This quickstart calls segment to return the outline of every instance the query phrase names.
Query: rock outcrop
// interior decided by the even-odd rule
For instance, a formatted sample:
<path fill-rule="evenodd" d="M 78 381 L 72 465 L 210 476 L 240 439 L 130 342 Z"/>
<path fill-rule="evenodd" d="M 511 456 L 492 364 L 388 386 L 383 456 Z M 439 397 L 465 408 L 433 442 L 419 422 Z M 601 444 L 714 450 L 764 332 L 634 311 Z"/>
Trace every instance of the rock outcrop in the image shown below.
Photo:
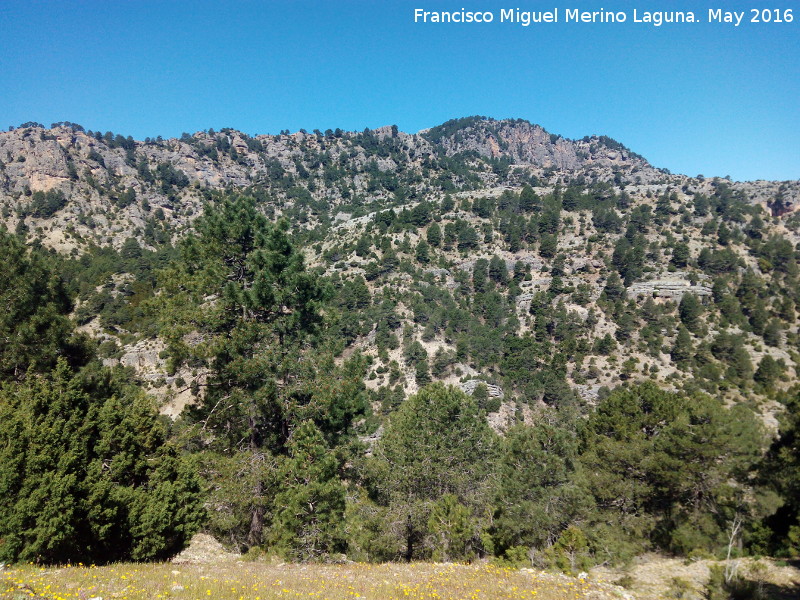
<path fill-rule="evenodd" d="M 469 395 L 473 395 L 476 388 L 481 384 L 486 385 L 488 396 L 491 398 L 495 398 L 504 399 L 504 393 L 501 387 L 493 384 L 490 384 L 478 379 L 471 379 L 459 384 L 460 389 Z"/>
<path fill-rule="evenodd" d="M 700 284 L 693 285 L 690 281 L 675 277 L 677 278 L 670 278 L 658 279 L 633 283 L 627 290 L 627 296 L 630 298 L 641 298 L 643 299 L 648 297 L 665 299 L 677 302 L 681 300 L 684 294 L 690 293 L 700 298 L 711 297 L 711 288 L 706 285 Z"/>

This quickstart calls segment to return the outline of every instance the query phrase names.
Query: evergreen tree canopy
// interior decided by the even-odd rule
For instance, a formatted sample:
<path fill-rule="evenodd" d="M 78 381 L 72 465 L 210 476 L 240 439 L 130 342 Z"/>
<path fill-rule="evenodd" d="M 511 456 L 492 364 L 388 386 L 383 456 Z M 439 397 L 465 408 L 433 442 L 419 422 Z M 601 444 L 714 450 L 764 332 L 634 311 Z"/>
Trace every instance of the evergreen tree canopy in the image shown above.
<path fill-rule="evenodd" d="M 496 443 L 495 437 L 473 399 L 459 390 L 439 384 L 431 384 L 406 400 L 393 416 L 381 440 L 378 456 L 390 466 L 396 480 L 392 482 L 392 492 L 404 498 L 435 499 L 447 493 L 453 493 L 463 501 L 479 495 L 494 456 Z"/>
<path fill-rule="evenodd" d="M 57 358 L 61 356 L 70 358 L 75 349 L 69 345 L 73 327 L 66 315 L 71 311 L 71 302 L 63 282 L 48 266 L 45 258 L 35 251 L 30 251 L 15 237 L 0 227 L 0 332 L 0 379 L 23 377 L 30 368 L 42 373 L 53 367 Z"/>
<path fill-rule="evenodd" d="M 327 554 L 343 551 L 345 547 L 344 522 L 345 490 L 338 476 L 338 462 L 327 446 L 321 433 L 311 421 L 306 421 L 295 430 L 289 442 L 290 457 L 283 464 L 283 485 L 275 497 L 275 519 L 273 523 L 273 544 L 288 557 L 303 560 L 315 559 Z"/>
<path fill-rule="evenodd" d="M 690 293 L 685 293 L 679 304 L 679 315 L 682 322 L 690 331 L 696 331 L 699 324 L 699 318 L 703 311 L 702 306 L 695 295 Z"/>
<path fill-rule="evenodd" d="M 796 556 L 800 550 L 800 390 L 795 386 L 787 396 L 786 405 L 787 410 L 782 424 L 780 437 L 773 443 L 767 454 L 762 471 L 764 478 L 785 500 L 784 505 L 771 517 L 769 522 L 774 532 L 773 546 L 781 555 Z"/>
<path fill-rule="evenodd" d="M 429 227 L 426 235 L 428 244 L 437 249 L 440 245 L 442 240 L 442 235 L 441 230 L 438 224 L 432 223 Z"/>
<path fill-rule="evenodd" d="M 353 416 L 364 410 L 358 362 L 349 361 L 339 370 L 328 353 L 311 355 L 318 346 L 323 319 L 321 310 L 329 295 L 328 289 L 315 274 L 306 271 L 302 257 L 290 242 L 285 221 L 272 226 L 257 210 L 252 198 L 236 197 L 207 208 L 203 216 L 195 222 L 197 234 L 188 238 L 181 247 L 182 261 L 164 273 L 161 305 L 162 332 L 168 340 L 173 369 L 182 362 L 207 370 L 209 376 L 202 400 L 192 413 L 202 430 L 212 432 L 212 442 L 221 448 L 265 448 L 281 452 L 294 426 L 311 417 L 329 436 L 344 434 Z M 325 381 L 316 377 L 324 371 Z"/>
<path fill-rule="evenodd" d="M 546 424 L 532 426 L 518 425 L 509 430 L 504 440 L 499 465 L 494 518 L 491 531 L 496 554 L 501 556 L 516 547 L 523 547 L 527 550 L 532 547 L 544 548 L 593 504 L 587 489 L 577 470 L 578 447 L 576 437 L 565 430 Z"/>
<path fill-rule="evenodd" d="M 21 384 L 7 383 L 0 391 L 0 521 L 0 560 L 38 560 L 46 562 L 105 562 L 124 559 L 143 560 L 163 559 L 177 552 L 201 523 L 202 513 L 197 478 L 167 442 L 167 428 L 146 396 L 110 381 L 111 396 L 91 397 L 80 378 L 72 375 L 63 359 L 51 374 L 41 376 L 32 374 Z"/>
<path fill-rule="evenodd" d="M 725 532 L 734 516 L 750 509 L 745 500 L 749 472 L 759 455 L 763 434 L 752 413 L 743 407 L 725 408 L 720 401 L 705 395 L 688 396 L 664 391 L 649 382 L 629 389 L 618 389 L 599 405 L 584 428 L 582 460 L 599 508 L 616 519 L 619 530 L 674 551 L 686 552 L 697 549 L 714 552 L 725 544 Z"/>

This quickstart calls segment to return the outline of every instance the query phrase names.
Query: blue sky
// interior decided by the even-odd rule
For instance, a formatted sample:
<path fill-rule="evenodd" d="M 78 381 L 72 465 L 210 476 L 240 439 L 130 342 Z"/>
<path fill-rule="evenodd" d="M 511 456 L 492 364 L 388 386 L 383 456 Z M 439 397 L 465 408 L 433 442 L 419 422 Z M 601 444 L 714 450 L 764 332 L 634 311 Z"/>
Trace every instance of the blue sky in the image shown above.
<path fill-rule="evenodd" d="M 453 118 L 476 114 L 527 119 L 568 138 L 605 133 L 662 167 L 692 175 L 730 175 L 735 179 L 800 179 L 800 6 L 793 0 L 738 2 L 706 0 L 648 2 L 531 0 L 526 2 L 389 0 L 289 1 L 70 1 L 0 0 L 0 128 L 32 120 L 46 124 L 67 119 L 90 128 L 135 136 L 173 136 L 208 128 L 234 127 L 251 134 L 334 128 L 353 130 L 393 124 L 410 133 Z M 518 7 L 527 10 L 580 9 L 626 11 L 630 22 L 623 24 L 557 24 L 524 26 L 509 24 L 414 24 L 413 9 L 494 11 Z M 743 10 L 752 6 L 795 9 L 794 23 L 724 25 L 707 23 L 653 26 L 630 23 L 633 9 L 694 11 L 705 22 L 708 9 Z"/>

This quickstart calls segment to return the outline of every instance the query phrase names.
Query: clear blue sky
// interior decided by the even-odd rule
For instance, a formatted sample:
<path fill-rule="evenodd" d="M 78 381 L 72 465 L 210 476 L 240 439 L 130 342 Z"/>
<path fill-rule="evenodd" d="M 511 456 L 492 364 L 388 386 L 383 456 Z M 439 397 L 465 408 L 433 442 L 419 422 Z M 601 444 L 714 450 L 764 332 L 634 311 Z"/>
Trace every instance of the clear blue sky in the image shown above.
<path fill-rule="evenodd" d="M 632 2 L 627 0 L 526 2 L 389 0 L 264 1 L 0 0 L 0 128 L 31 120 L 45 123 L 64 120 L 125 135 L 169 137 L 208 128 L 234 127 L 251 134 L 341 127 L 350 130 L 393 124 L 410 133 L 452 118 L 476 114 L 527 119 L 565 137 L 608 134 L 662 167 L 692 175 L 730 175 L 735 179 L 800 179 L 800 4 L 793 0 L 738 2 L 707 0 Z M 541 10 L 570 8 L 621 10 L 632 16 L 633 9 L 692 10 L 705 22 L 709 7 L 742 10 L 752 5 L 796 9 L 793 24 L 694 24 L 651 26 L 631 24 L 568 24 L 523 26 L 497 23 L 501 7 Z M 495 12 L 495 24 L 413 24 L 413 8 L 432 10 L 487 10 Z"/>

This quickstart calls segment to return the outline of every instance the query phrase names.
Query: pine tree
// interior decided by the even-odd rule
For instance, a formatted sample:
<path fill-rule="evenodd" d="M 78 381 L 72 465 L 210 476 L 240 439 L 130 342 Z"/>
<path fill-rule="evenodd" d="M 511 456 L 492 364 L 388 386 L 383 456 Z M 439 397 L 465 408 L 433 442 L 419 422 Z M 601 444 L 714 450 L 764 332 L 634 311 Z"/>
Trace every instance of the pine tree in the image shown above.
<path fill-rule="evenodd" d="M 613 302 L 623 298 L 625 293 L 625 289 L 619 276 L 616 271 L 612 271 L 607 277 L 606 284 L 603 291 L 603 295 L 609 300 Z"/>
<path fill-rule="evenodd" d="M 423 264 L 429 263 L 431 258 L 430 255 L 430 246 L 424 240 L 420 240 L 417 245 L 415 249 L 415 257 L 417 261 Z"/>
<path fill-rule="evenodd" d="M 524 547 L 526 556 L 531 548 L 543 549 L 573 521 L 589 511 L 593 503 L 575 467 L 578 455 L 577 441 L 568 431 L 542 423 L 534 427 L 519 425 L 508 431 L 503 442 L 499 466 L 494 515 L 491 533 L 495 551 L 498 556 L 508 555 L 513 548 Z"/>
<path fill-rule="evenodd" d="M 188 414 L 202 443 L 217 452 L 245 451 L 254 454 L 286 454 L 293 431 L 304 421 L 311 419 L 331 443 L 349 434 L 353 418 L 365 410 L 363 387 L 364 364 L 360 356 L 336 366 L 332 350 L 324 346 L 322 307 L 329 298 L 329 290 L 315 275 L 305 270 L 303 258 L 290 242 L 285 221 L 271 226 L 256 209 L 252 198 L 236 197 L 223 200 L 218 206 L 209 206 L 195 224 L 197 234 L 186 239 L 181 248 L 182 260 L 162 276 L 163 292 L 158 299 L 163 333 L 169 343 L 172 368 L 186 362 L 209 371 L 204 394 Z M 262 544 L 268 523 L 263 498 L 268 491 L 257 476 L 251 493 L 256 500 L 248 505 L 249 515 L 239 517 L 250 523 L 247 535 L 230 532 L 250 545 Z M 238 528 L 239 521 L 232 519 L 231 524 Z"/>
<path fill-rule="evenodd" d="M 780 346 L 781 338 L 781 329 L 779 321 L 775 319 L 771 319 L 766 325 L 763 332 L 763 337 L 766 344 L 773 347 L 777 347 Z"/>
<path fill-rule="evenodd" d="M 54 367 L 57 357 L 78 358 L 75 354 L 78 349 L 69 343 L 73 327 L 67 317 L 72 307 L 65 285 L 38 252 L 28 250 L 18 239 L 0 227 L 0 308 L 0 380 L 11 378 L 22 379 L 30 368 L 40 372 L 45 372 Z"/>
<path fill-rule="evenodd" d="M 329 297 L 329 290 L 316 276 L 305 270 L 303 258 L 290 242 L 285 221 L 272 227 L 257 210 L 251 198 L 237 197 L 209 207 L 196 222 L 197 235 L 189 237 L 181 247 L 182 261 L 162 275 L 163 293 L 158 305 L 164 334 L 168 341 L 172 368 L 186 362 L 209 369 L 210 374 L 205 392 L 191 414 L 201 430 L 213 433 L 213 445 L 220 448 L 281 451 L 295 424 L 312 417 L 332 434 L 346 430 L 353 415 L 363 410 L 363 400 L 358 391 L 350 389 L 335 367 L 329 373 L 328 397 L 318 393 L 326 386 L 315 386 L 318 368 L 329 363 L 323 354 L 310 361 L 309 354 L 318 343 L 323 322 L 321 308 Z M 337 423 L 330 421 L 330 414 L 340 415 L 343 420 Z M 200 338 L 199 344 L 186 341 Z"/>
<path fill-rule="evenodd" d="M 500 285 L 507 285 L 509 278 L 506 262 L 496 255 L 493 255 L 489 264 L 489 277 L 496 283 Z"/>
<path fill-rule="evenodd" d="M 787 408 L 781 427 L 780 436 L 773 442 L 761 467 L 761 475 L 767 484 L 780 494 L 784 502 L 775 514 L 767 519 L 767 524 L 772 530 L 772 550 L 787 556 L 797 556 L 800 551 L 800 389 L 796 385 L 786 396 L 785 401 Z"/>
<path fill-rule="evenodd" d="M 679 243 L 674 246 L 671 259 L 671 264 L 680 269 L 687 266 L 690 256 L 690 251 L 688 245 L 685 243 Z"/>
<path fill-rule="evenodd" d="M 751 470 L 759 456 L 764 434 L 752 411 L 742 405 L 727 409 L 721 401 L 704 395 L 687 396 L 660 390 L 652 382 L 616 391 L 600 404 L 582 432 L 582 460 L 597 503 L 602 512 L 600 523 L 606 518 L 611 526 L 608 535 L 616 536 L 626 530 L 630 540 L 638 540 L 640 550 L 648 539 L 666 549 L 683 553 L 694 550 L 717 551 L 727 542 L 726 531 L 734 514 L 757 513 L 757 499 L 746 500 Z"/>
<path fill-rule="evenodd" d="M 431 533 L 432 557 L 437 561 L 465 560 L 474 558 L 475 554 L 472 544 L 475 538 L 472 515 L 467 507 L 459 503 L 457 497 L 452 494 L 446 494 L 433 505 L 428 521 L 428 528 Z"/>
<path fill-rule="evenodd" d="M 458 234 L 458 250 L 465 251 L 476 247 L 479 241 L 478 235 L 473 227 L 467 223 L 463 223 L 459 229 Z"/>
<path fill-rule="evenodd" d="M 558 240 L 555 234 L 543 234 L 540 241 L 539 254 L 545 258 L 552 258 L 556 253 L 558 246 Z"/>
<path fill-rule="evenodd" d="M 310 560 L 345 550 L 344 522 L 345 491 L 338 477 L 338 463 L 325 442 L 321 433 L 311 421 L 306 421 L 294 431 L 289 442 L 289 457 L 284 460 L 282 471 L 283 486 L 275 497 L 275 517 L 271 527 L 270 540 L 278 550 L 288 557 L 299 560 Z"/>
<path fill-rule="evenodd" d="M 243 552 L 252 547 L 262 546 L 266 541 L 264 526 L 271 522 L 275 507 L 273 500 L 283 484 L 280 474 L 280 458 L 267 451 L 253 451 L 245 450 L 233 453 L 204 452 L 198 455 L 198 470 L 205 483 L 206 492 L 205 499 L 208 512 L 207 530 L 224 543 Z"/>
<path fill-rule="evenodd" d="M 679 315 L 682 322 L 689 331 L 696 332 L 700 323 L 699 318 L 702 313 L 702 306 L 695 295 L 690 293 L 685 293 L 679 304 Z"/>
<path fill-rule="evenodd" d="M 437 223 L 432 223 L 429 227 L 427 231 L 426 238 L 429 245 L 437 249 L 441 245 L 442 237 L 441 229 Z"/>
<path fill-rule="evenodd" d="M 781 364 L 769 355 L 765 355 L 761 360 L 753 376 L 754 380 L 769 389 L 771 389 L 777 380 L 779 379 L 783 372 Z"/>
<path fill-rule="evenodd" d="M 393 415 L 377 448 L 371 467 L 373 475 L 370 484 L 377 499 L 387 510 L 386 519 L 399 525 L 390 529 L 395 542 L 395 558 L 404 557 L 408 560 L 419 557 L 430 556 L 432 540 L 428 526 L 434 503 L 447 494 L 453 495 L 458 503 L 468 508 L 473 520 L 473 542 L 477 548 L 482 516 L 488 504 L 496 445 L 495 437 L 474 400 L 459 390 L 436 383 L 428 386 L 405 401 Z"/>
<path fill-rule="evenodd" d="M 519 207 L 522 212 L 530 212 L 541 207 L 541 202 L 539 198 L 531 187 L 532 186 L 526 184 L 521 190 L 519 198 Z"/>
<path fill-rule="evenodd" d="M 356 244 L 355 251 L 358 257 L 367 257 L 371 249 L 371 241 L 368 235 L 361 235 Z"/>
<path fill-rule="evenodd" d="M 721 223 L 719 227 L 717 232 L 718 240 L 717 240 L 720 245 L 725 246 L 729 245 L 731 238 L 731 232 L 729 228 L 724 224 L 726 223 Z"/>
<path fill-rule="evenodd" d="M 691 359 L 694 351 L 691 337 L 688 330 L 684 326 L 680 326 L 677 333 L 673 346 L 670 352 L 672 358 L 678 365 L 684 367 Z"/>

